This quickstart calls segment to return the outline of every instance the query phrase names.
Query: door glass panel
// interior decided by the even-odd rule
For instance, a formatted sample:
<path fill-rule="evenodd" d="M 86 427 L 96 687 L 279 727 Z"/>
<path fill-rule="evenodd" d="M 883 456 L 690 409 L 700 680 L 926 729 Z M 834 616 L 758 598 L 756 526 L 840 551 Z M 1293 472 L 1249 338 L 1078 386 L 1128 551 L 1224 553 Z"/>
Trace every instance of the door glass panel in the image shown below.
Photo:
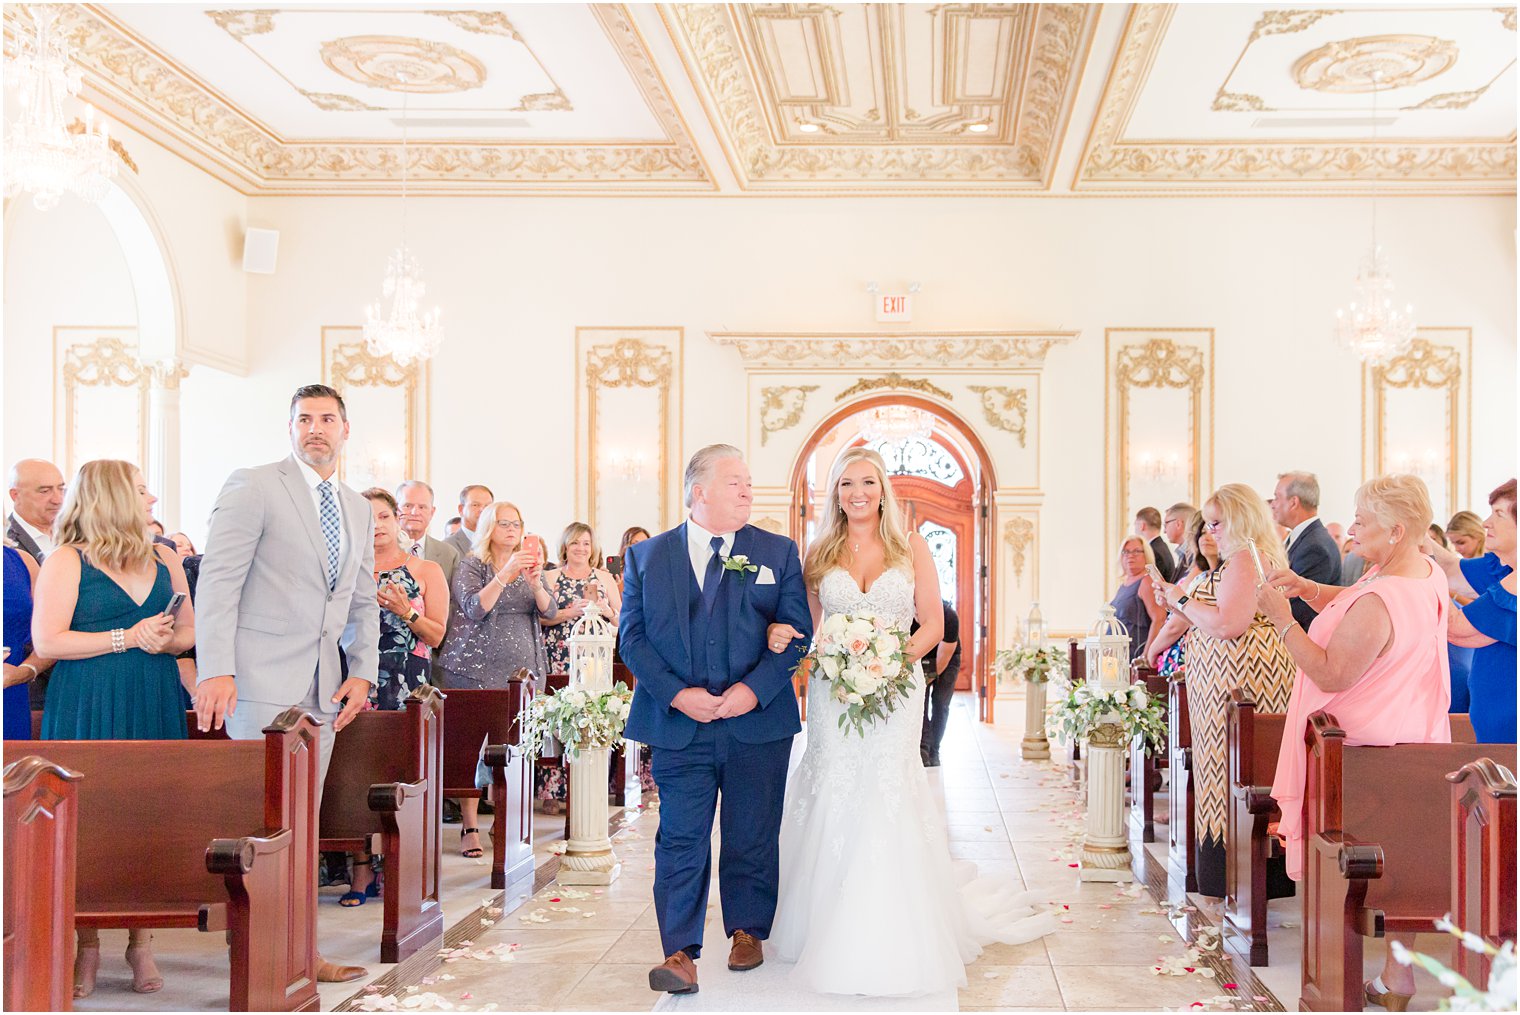
<path fill-rule="evenodd" d="M 919 528 L 919 533 L 927 542 L 938 573 L 941 598 L 948 602 L 952 608 L 957 608 L 957 540 L 954 532 L 938 524 L 926 521 Z"/>
<path fill-rule="evenodd" d="M 890 475 L 907 475 L 928 478 L 952 487 L 960 483 L 965 473 L 954 457 L 940 444 L 919 437 L 900 442 L 876 441 L 865 445 L 881 455 Z"/>

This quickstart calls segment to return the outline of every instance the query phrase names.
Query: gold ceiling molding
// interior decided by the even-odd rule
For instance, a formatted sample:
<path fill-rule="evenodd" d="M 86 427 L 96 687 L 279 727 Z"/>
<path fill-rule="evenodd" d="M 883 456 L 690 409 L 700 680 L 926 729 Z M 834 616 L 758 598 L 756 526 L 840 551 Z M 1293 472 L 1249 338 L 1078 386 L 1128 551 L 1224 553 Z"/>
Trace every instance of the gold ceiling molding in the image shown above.
<path fill-rule="evenodd" d="M 1333 41 L 1305 54 L 1294 63 L 1290 73 L 1301 89 L 1335 93 L 1362 94 L 1409 86 L 1428 80 L 1449 70 L 1458 59 L 1458 47 L 1454 42 L 1425 35 L 1381 35 Z"/>
<path fill-rule="evenodd" d="M 369 87 L 414 94 L 447 94 L 479 88 L 485 83 L 488 70 L 480 59 L 454 46 L 439 41 L 397 36 L 350 36 L 324 42 L 318 51 L 323 63 L 337 74 Z"/>
<path fill-rule="evenodd" d="M 1095 4 L 954 4 L 929 7 L 928 15 L 941 18 L 1004 18 L 1016 23 L 1027 64 L 1011 68 L 1008 99 L 954 94 L 958 32 L 944 30 L 943 80 L 936 83 L 951 106 L 962 107 L 929 120 L 910 108 L 897 109 L 892 93 L 861 116 L 845 117 L 830 106 L 840 100 L 843 72 L 830 45 L 830 22 L 840 16 L 839 9 L 814 5 L 663 4 L 659 7 L 693 82 L 697 84 L 742 189 L 800 189 L 832 184 L 843 189 L 911 189 L 923 185 L 990 184 L 1025 189 L 1048 189 L 1058 143 L 1097 19 Z M 776 17 L 813 22 L 824 77 L 819 95 L 800 97 L 782 93 L 765 58 L 761 22 Z M 907 72 L 896 5 L 879 4 L 879 36 L 872 40 L 874 77 L 894 94 Z M 966 134 L 968 123 L 996 121 L 998 105 L 1017 98 L 1018 106 L 1003 113 L 999 136 Z M 800 111 L 821 129 L 813 135 L 796 134 L 789 126 Z"/>
<path fill-rule="evenodd" d="M 708 332 L 709 338 L 718 345 L 736 349 L 747 370 L 811 368 L 835 372 L 851 372 L 863 367 L 882 369 L 897 366 L 945 370 L 1039 368 L 1052 348 L 1073 341 L 1079 333 L 1072 331 L 1027 332 L 911 333 L 886 335 L 851 333 L 784 334 L 764 333 Z"/>
<path fill-rule="evenodd" d="M 808 394 L 817 390 L 819 385 L 797 385 L 793 386 L 770 386 L 761 389 L 761 440 L 762 448 L 767 443 L 771 434 L 784 431 L 796 425 L 804 413 Z"/>
<path fill-rule="evenodd" d="M 1026 446 L 1026 429 L 1028 389 L 1003 386 L 968 385 L 969 390 L 979 395 L 985 418 L 990 425 L 1015 435 L 1021 448 Z"/>
<path fill-rule="evenodd" d="M 1005 523 L 1003 533 L 1004 541 L 1010 552 L 1010 561 L 1015 581 L 1022 581 L 1027 552 L 1034 539 L 1035 527 L 1033 520 L 1023 517 L 1015 517 Z"/>
<path fill-rule="evenodd" d="M 319 108 L 328 111 L 377 111 L 379 107 L 372 106 L 354 97 L 335 93 L 312 92 L 298 89 L 302 95 Z"/>
<path fill-rule="evenodd" d="M 1301 139 L 1266 141 L 1194 141 L 1126 139 L 1123 134 L 1154 66 L 1176 5 L 1151 3 L 1133 5 L 1072 186 L 1074 191 L 1135 190 L 1165 185 L 1218 189 L 1231 185 L 1279 192 L 1308 184 L 1337 185 L 1349 191 L 1374 181 L 1417 185 L 1440 184 L 1447 193 L 1515 193 L 1516 161 L 1515 135 L 1499 140 L 1387 140 L 1378 142 L 1308 141 Z M 1264 16 L 1250 37 L 1297 32 L 1337 11 L 1277 11 Z M 1257 96 L 1229 91 L 1228 79 L 1215 100 L 1215 109 L 1252 110 L 1267 108 Z"/>
<path fill-rule="evenodd" d="M 452 10 L 450 11 L 427 11 L 428 14 L 446 19 L 457 27 L 474 34 L 501 36 L 519 42 L 524 41 L 503 11 Z"/>
<path fill-rule="evenodd" d="M 394 143 L 287 140 L 211 88 L 113 18 L 107 5 L 60 4 L 59 27 L 69 36 L 86 77 L 86 90 L 122 109 L 124 121 L 246 194 L 360 192 L 398 192 L 400 172 Z M 417 191 L 480 193 L 529 191 L 552 188 L 573 191 L 655 191 L 716 189 L 699 153 L 624 4 L 594 4 L 589 6 L 661 127 L 665 139 L 648 141 L 506 142 L 487 144 L 415 141 L 411 145 L 410 185 Z M 278 11 L 215 11 L 208 14 L 235 38 L 268 32 Z M 6 52 L 14 47 L 14 21 L 25 9 L 24 5 L 5 6 Z M 562 97 L 524 96 L 524 109 L 561 108 Z"/>
<path fill-rule="evenodd" d="M 835 401 L 839 402 L 854 396 L 877 390 L 890 389 L 910 390 L 936 397 L 946 401 L 953 400 L 953 394 L 923 378 L 909 378 L 895 372 L 890 372 L 879 377 L 869 378 L 862 378 L 835 396 Z"/>

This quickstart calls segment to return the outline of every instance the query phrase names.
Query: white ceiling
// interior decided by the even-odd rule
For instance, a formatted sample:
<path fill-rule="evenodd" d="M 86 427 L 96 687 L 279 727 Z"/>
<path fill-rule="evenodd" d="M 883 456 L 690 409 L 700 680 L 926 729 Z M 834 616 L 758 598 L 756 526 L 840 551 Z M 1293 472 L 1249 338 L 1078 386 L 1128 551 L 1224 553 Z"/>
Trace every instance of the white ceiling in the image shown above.
<path fill-rule="evenodd" d="M 329 1 L 321 5 L 235 9 L 198 4 L 66 4 L 62 20 L 78 50 L 88 97 L 103 109 L 247 193 L 391 192 L 400 180 L 396 152 L 405 100 L 415 188 L 450 193 L 987 193 L 992 194 L 1365 192 L 1372 183 L 1418 193 L 1515 193 L 1515 8 L 1466 6 L 1293 8 L 1246 4 L 396 4 Z M 1372 95 L 1357 83 L 1372 65 L 1394 78 L 1378 95 L 1378 140 L 1372 143 Z M 23 7 L 5 6 L 7 52 Z"/>

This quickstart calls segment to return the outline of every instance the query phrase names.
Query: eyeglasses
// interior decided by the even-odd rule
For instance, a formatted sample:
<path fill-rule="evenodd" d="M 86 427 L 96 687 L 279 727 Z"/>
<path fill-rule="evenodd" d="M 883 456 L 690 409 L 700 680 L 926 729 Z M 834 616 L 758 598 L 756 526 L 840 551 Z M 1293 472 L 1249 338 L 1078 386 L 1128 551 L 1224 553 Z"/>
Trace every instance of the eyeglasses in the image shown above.
<path fill-rule="evenodd" d="M 524 524 L 519 520 L 497 520 L 496 525 L 502 528 L 511 530 L 512 529 L 521 530 Z"/>
<path fill-rule="evenodd" d="M 1217 521 L 1205 521 L 1204 528 L 1210 531 L 1217 531 L 1222 528 L 1223 523 L 1222 519 Z"/>
<path fill-rule="evenodd" d="M 1121 554 L 1126 556 L 1133 555 L 1138 555 L 1143 556 L 1144 552 L 1142 549 L 1137 548 L 1135 549 L 1125 549 L 1121 551 Z"/>

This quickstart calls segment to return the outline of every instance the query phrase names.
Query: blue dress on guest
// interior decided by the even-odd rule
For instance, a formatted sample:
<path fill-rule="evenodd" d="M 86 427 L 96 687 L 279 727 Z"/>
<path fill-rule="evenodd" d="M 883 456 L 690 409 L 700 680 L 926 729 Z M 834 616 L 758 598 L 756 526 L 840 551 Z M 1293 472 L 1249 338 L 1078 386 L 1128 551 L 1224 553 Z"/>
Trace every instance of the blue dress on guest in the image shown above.
<path fill-rule="evenodd" d="M 20 665 L 30 653 L 33 602 L 30 574 L 18 550 L 6 545 L 4 549 L 4 571 L 3 576 L 4 612 L 3 631 L 4 643 L 9 649 L 5 662 L 11 665 Z M 4 740 L 31 739 L 31 711 L 29 697 L 29 684 L 24 683 L 3 689 Z"/>
<path fill-rule="evenodd" d="M 1475 590 L 1483 590 L 1480 597 L 1463 609 L 1464 616 L 1478 632 L 1494 640 L 1494 644 L 1475 650 L 1469 680 L 1471 718 L 1478 743 L 1515 743 L 1517 739 L 1517 652 L 1516 597 L 1499 583 L 1511 570 L 1498 561 L 1497 555 L 1491 553 L 1479 558 L 1461 561 L 1462 574 Z"/>

